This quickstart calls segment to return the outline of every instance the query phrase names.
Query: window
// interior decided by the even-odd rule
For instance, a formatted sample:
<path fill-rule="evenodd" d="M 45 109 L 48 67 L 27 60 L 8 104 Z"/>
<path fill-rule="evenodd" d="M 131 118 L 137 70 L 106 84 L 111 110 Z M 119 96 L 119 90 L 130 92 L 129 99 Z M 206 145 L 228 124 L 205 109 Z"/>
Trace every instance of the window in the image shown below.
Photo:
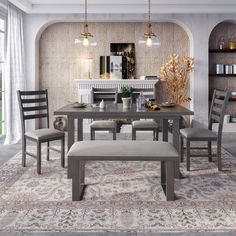
<path fill-rule="evenodd" d="M 0 18 L 0 136 L 4 134 L 4 99 L 5 95 L 4 82 L 3 72 L 4 68 L 5 52 L 5 22 L 4 20 Z"/>

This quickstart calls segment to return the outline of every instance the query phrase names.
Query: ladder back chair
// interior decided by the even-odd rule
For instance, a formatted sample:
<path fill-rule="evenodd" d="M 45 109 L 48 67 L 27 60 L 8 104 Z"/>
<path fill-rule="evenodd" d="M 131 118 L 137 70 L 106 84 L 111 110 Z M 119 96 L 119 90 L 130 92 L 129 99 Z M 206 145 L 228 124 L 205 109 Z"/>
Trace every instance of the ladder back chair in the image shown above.
<path fill-rule="evenodd" d="M 136 120 L 132 121 L 132 140 L 136 140 L 136 132 L 139 131 L 152 131 L 153 133 L 153 141 L 158 140 L 159 131 L 159 127 L 157 122 L 155 120 L 147 119 L 145 120 Z M 137 97 L 139 97 L 142 92 L 145 98 L 153 98 L 155 94 L 155 90 L 151 88 L 152 89 L 147 88 L 145 89 L 137 88 L 132 88 L 132 101 L 135 102 Z"/>
<path fill-rule="evenodd" d="M 100 103 L 103 99 L 105 103 L 111 102 L 109 103 L 115 103 L 116 105 L 118 98 L 118 92 L 116 88 L 92 88 L 91 93 L 91 104 L 98 103 Z M 117 126 L 116 121 L 110 120 L 93 120 L 91 124 L 90 125 L 90 138 L 91 140 L 95 140 L 95 132 L 98 131 L 108 131 L 112 132 L 113 136 L 113 140 L 117 140 L 116 139 Z"/>
<path fill-rule="evenodd" d="M 49 153 L 50 149 L 55 150 L 53 151 L 61 152 L 61 166 L 65 168 L 65 136 L 64 132 L 54 129 L 49 128 L 49 116 L 48 99 L 48 95 L 47 90 L 33 91 L 22 91 L 18 90 L 17 92 L 20 110 L 22 131 L 22 164 L 25 168 L 26 164 L 26 155 L 36 158 L 37 162 L 37 173 L 41 175 L 41 144 L 47 142 L 47 159 L 49 162 Z M 39 119 L 41 118 L 46 118 L 47 128 L 37 129 L 32 131 L 26 132 L 26 120 Z M 37 153 L 36 155 L 27 151 L 26 148 L 26 143 L 27 139 L 36 142 L 37 146 Z M 55 140 L 61 140 L 61 149 L 60 151 L 54 148 L 50 147 L 50 142 Z"/>
<path fill-rule="evenodd" d="M 209 114 L 209 118 L 208 129 L 200 128 L 185 128 L 180 130 L 180 154 L 181 162 L 183 161 L 184 149 L 184 140 L 186 140 L 186 151 L 187 167 L 187 171 L 190 171 L 190 153 L 190 149 L 208 149 L 208 161 L 212 163 L 212 142 L 215 141 L 217 142 L 217 154 L 218 170 L 220 171 L 222 170 L 221 149 L 222 138 L 223 122 L 226 108 L 229 100 L 230 92 L 228 91 L 214 90 L 211 106 Z M 190 141 L 205 141 L 209 144 L 207 148 L 201 147 L 190 147 Z M 218 129 L 217 133 L 212 130 L 212 124 L 216 122 L 220 124 L 218 124 Z M 201 155 L 191 155 L 192 156 L 203 156 Z"/>

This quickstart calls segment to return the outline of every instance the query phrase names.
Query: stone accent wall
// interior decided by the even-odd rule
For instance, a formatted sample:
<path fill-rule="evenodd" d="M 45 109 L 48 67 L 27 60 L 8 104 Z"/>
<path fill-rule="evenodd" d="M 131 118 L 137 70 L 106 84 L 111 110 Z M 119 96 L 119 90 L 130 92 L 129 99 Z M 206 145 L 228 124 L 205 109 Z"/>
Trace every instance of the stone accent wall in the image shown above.
<path fill-rule="evenodd" d="M 148 48 L 144 46 L 140 46 L 138 43 L 146 29 L 146 23 L 89 23 L 89 31 L 94 34 L 94 38 L 99 45 L 94 48 L 86 48 L 81 45 L 74 45 L 74 39 L 78 38 L 83 28 L 83 23 L 56 23 L 50 26 L 42 33 L 39 45 L 40 50 L 39 67 L 39 85 L 40 89 L 48 89 L 49 95 L 50 115 L 52 120 L 54 110 L 64 105 L 69 101 L 77 101 L 78 93 L 75 80 L 84 78 L 84 63 L 83 59 L 92 58 L 93 62 L 92 78 L 99 78 L 99 57 L 102 55 L 110 55 L 110 43 L 135 43 L 136 65 L 136 79 L 143 75 L 158 75 L 159 70 L 161 65 L 166 62 L 170 54 L 176 53 L 182 56 L 189 55 L 189 41 L 187 33 L 179 25 L 172 23 L 153 23 L 153 31 L 160 35 L 161 45 L 159 48 Z M 158 93 L 163 93 L 163 91 L 158 91 Z"/>

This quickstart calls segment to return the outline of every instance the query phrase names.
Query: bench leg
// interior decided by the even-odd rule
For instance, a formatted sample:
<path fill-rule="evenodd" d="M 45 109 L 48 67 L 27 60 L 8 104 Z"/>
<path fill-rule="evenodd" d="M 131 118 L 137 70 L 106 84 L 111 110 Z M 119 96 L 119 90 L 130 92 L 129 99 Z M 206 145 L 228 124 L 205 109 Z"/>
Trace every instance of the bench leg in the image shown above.
<path fill-rule="evenodd" d="M 80 201 L 81 199 L 81 194 L 83 189 L 82 180 L 82 174 L 80 170 L 81 170 L 81 161 L 80 161 L 74 160 L 76 161 L 72 161 L 72 193 L 72 201 Z"/>
<path fill-rule="evenodd" d="M 173 201 L 174 199 L 174 162 L 172 161 L 161 161 L 161 184 L 164 192 L 166 196 L 166 200 L 169 201 Z"/>

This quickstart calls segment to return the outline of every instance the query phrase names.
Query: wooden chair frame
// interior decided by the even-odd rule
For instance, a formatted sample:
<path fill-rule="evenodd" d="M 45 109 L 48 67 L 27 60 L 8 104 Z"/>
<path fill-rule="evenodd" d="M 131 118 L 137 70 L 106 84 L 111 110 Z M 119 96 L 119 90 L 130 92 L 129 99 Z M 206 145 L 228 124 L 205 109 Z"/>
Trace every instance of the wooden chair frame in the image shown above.
<path fill-rule="evenodd" d="M 155 94 L 155 89 L 153 88 L 149 89 L 151 88 L 132 88 L 132 101 L 135 102 L 137 102 L 134 100 L 139 97 L 141 92 L 143 92 L 145 97 L 147 97 L 147 95 L 144 94 L 147 93 L 149 98 L 151 96 L 152 98 Z M 134 128 L 132 124 L 132 140 L 136 140 L 136 132 L 139 131 L 152 131 L 153 133 L 153 140 L 156 141 L 158 140 L 159 132 L 159 128 L 145 128 L 147 127 Z"/>
<path fill-rule="evenodd" d="M 92 104 L 96 101 L 101 101 L 102 99 L 106 102 L 112 102 L 116 104 L 118 100 L 118 92 L 117 88 L 92 88 L 91 93 L 91 104 Z M 90 127 L 90 138 L 91 140 L 95 140 L 95 132 L 98 131 L 107 131 L 112 132 L 113 136 L 113 140 L 117 140 L 116 139 L 117 128 L 111 127 L 107 128 L 97 127 Z"/>
<path fill-rule="evenodd" d="M 180 156 L 181 162 L 183 162 L 184 150 L 184 139 L 186 139 L 186 151 L 187 165 L 187 169 L 189 172 L 190 168 L 190 149 L 207 149 L 208 151 L 208 158 L 209 162 L 212 162 L 212 142 L 215 141 L 217 142 L 217 152 L 218 170 L 220 171 L 222 170 L 221 149 L 222 140 L 223 122 L 227 104 L 230 96 L 230 92 L 228 91 L 214 90 L 212 101 L 210 109 L 209 116 L 208 129 L 212 131 L 212 124 L 215 122 L 219 122 L 218 130 L 216 138 L 210 137 L 200 137 L 202 136 L 191 138 L 187 138 L 180 134 Z M 191 140 L 192 141 L 205 141 L 209 144 L 207 148 L 201 147 L 190 147 Z M 192 156 L 200 156 L 198 155 L 191 155 Z"/>
<path fill-rule="evenodd" d="M 47 142 L 47 159 L 49 162 L 49 155 L 50 149 L 61 153 L 61 166 L 65 168 L 65 134 L 59 135 L 58 137 L 48 138 L 42 138 L 38 140 L 31 137 L 27 137 L 26 132 L 26 121 L 34 119 L 46 118 L 47 128 L 49 128 L 49 117 L 48 98 L 48 94 L 47 90 L 31 91 L 22 91 L 18 90 L 17 92 L 20 110 L 21 121 L 22 131 L 22 166 L 26 167 L 26 155 L 29 155 L 37 160 L 37 173 L 41 175 L 41 144 Z M 37 153 L 36 155 L 27 151 L 26 148 L 26 143 L 27 139 L 36 142 L 37 146 Z M 61 140 L 61 149 L 60 151 L 54 148 L 50 147 L 50 141 L 54 141 L 56 140 Z M 36 114 L 29 114 L 27 113 L 32 112 Z"/>

